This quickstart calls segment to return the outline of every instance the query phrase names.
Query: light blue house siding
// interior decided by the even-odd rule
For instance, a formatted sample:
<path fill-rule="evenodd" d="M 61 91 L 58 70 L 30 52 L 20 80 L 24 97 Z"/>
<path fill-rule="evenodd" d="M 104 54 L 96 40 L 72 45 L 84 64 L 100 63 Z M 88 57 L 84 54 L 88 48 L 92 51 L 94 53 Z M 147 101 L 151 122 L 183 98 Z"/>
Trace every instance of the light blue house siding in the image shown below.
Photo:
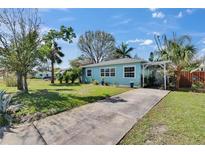
<path fill-rule="evenodd" d="M 140 63 L 135 63 L 117 64 L 101 66 L 87 67 L 83 68 L 83 82 L 87 83 L 91 83 L 93 80 L 97 80 L 100 84 L 104 77 L 104 82 L 108 82 L 110 84 L 126 86 L 130 86 L 130 82 L 133 82 L 135 87 L 140 87 L 141 85 L 141 76 L 142 72 L 141 63 L 139 62 Z M 115 76 L 101 76 L 101 69 L 105 69 L 107 68 L 115 68 Z M 124 74 L 124 68 L 126 67 L 134 67 L 135 69 L 134 73 L 134 77 L 125 77 Z M 87 70 L 91 70 L 91 76 L 87 76 Z"/>

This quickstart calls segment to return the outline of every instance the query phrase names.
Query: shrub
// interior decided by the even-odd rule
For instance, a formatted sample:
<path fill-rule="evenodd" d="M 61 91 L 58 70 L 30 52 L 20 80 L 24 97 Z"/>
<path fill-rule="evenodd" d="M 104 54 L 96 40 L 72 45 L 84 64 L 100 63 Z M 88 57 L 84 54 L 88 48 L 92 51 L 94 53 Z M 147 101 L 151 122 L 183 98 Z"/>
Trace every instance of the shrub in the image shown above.
<path fill-rule="evenodd" d="M 56 74 L 57 78 L 60 83 L 61 84 L 62 84 L 63 78 L 62 72 L 61 74 L 60 72 Z"/>
<path fill-rule="evenodd" d="M 109 82 L 105 82 L 105 84 L 104 82 L 105 86 L 109 86 Z"/>
<path fill-rule="evenodd" d="M 6 76 L 4 80 L 7 87 L 16 87 L 17 85 L 17 81 L 15 75 L 10 75 Z"/>
<path fill-rule="evenodd" d="M 0 114 L 0 127 L 3 126 L 8 125 L 8 121 L 6 120 L 2 114 Z"/>
<path fill-rule="evenodd" d="M 9 95 L 5 93 L 7 92 L 3 91 L 0 91 L 0 116 L 2 117 L 1 120 L 3 124 L 6 120 L 7 121 L 10 122 L 11 120 L 11 118 L 7 112 L 7 110 L 9 107 L 10 106 L 12 97 Z"/>
<path fill-rule="evenodd" d="M 99 85 L 99 82 L 97 80 L 93 80 L 92 83 L 95 85 Z"/>
<path fill-rule="evenodd" d="M 70 78 L 71 82 L 74 83 L 76 79 L 80 78 L 81 70 L 80 68 L 73 68 L 71 69 Z"/>
<path fill-rule="evenodd" d="M 63 74 L 63 76 L 65 83 L 68 83 L 71 77 L 70 78 L 70 73 L 71 72 L 67 71 Z"/>
<path fill-rule="evenodd" d="M 197 89 L 204 88 L 205 86 L 203 82 L 198 81 L 194 83 L 193 82 L 192 87 L 193 89 Z"/>

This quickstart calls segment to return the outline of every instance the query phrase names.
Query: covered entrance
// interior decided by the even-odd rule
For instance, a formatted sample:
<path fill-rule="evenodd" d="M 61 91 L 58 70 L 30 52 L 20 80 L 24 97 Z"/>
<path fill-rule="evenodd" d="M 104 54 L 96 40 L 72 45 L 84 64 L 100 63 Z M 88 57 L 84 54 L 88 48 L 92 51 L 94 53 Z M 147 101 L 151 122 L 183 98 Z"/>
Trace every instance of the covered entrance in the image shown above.
<path fill-rule="evenodd" d="M 145 87 L 145 75 L 148 77 L 150 75 L 148 69 L 150 66 L 159 66 L 159 68 L 163 69 L 163 83 L 165 91 L 167 88 L 167 78 L 168 80 L 167 75 L 167 71 L 166 67 L 167 69 L 167 64 L 171 63 L 171 61 L 161 61 L 157 62 L 150 62 L 142 64 L 142 87 Z"/>

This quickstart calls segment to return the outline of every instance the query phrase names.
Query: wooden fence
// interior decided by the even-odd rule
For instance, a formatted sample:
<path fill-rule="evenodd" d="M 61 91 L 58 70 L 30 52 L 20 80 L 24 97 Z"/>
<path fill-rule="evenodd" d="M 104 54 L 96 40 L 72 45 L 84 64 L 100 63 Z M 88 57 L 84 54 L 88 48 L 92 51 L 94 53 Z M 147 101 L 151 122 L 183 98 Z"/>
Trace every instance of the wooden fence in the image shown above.
<path fill-rule="evenodd" d="M 184 70 L 181 74 L 180 85 L 180 87 L 191 87 L 192 85 L 192 83 L 197 82 L 199 81 L 204 83 L 205 85 L 205 73 L 204 71 L 192 72 L 192 73 L 185 71 Z"/>

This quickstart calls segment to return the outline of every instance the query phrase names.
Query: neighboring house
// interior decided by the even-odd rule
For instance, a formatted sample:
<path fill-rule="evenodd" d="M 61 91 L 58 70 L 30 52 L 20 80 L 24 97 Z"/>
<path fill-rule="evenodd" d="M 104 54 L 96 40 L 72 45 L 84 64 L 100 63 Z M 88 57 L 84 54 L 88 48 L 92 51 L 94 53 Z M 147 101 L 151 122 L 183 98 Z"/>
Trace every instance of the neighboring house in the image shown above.
<path fill-rule="evenodd" d="M 106 82 L 110 84 L 124 86 L 129 86 L 131 82 L 133 82 L 135 87 L 141 87 L 141 83 L 142 83 L 141 79 L 142 73 L 142 64 L 145 63 L 147 61 L 140 59 L 124 58 L 122 59 L 111 60 L 109 61 L 105 61 L 95 64 L 86 65 L 81 68 L 83 68 L 83 72 L 82 81 L 85 83 L 89 83 L 93 81 L 94 80 L 98 81 L 100 84 L 103 80 L 106 84 Z"/>
<path fill-rule="evenodd" d="M 35 78 L 43 79 L 46 78 L 50 78 L 51 76 L 51 72 L 38 72 L 35 74 Z"/>

